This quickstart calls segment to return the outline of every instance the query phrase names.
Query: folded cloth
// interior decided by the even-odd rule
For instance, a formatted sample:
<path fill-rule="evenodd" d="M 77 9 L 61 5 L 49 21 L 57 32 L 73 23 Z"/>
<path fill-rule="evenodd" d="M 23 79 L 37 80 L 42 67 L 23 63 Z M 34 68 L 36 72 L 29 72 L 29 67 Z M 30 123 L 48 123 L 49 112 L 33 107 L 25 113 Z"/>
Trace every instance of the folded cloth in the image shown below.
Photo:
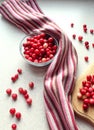
<path fill-rule="evenodd" d="M 47 32 L 54 36 L 58 41 L 59 45 L 57 54 L 48 69 L 45 76 L 44 81 L 44 97 L 45 109 L 46 115 L 50 130 L 78 130 L 77 124 L 76 123 L 74 114 L 73 109 L 71 103 L 71 95 L 74 85 L 76 76 L 77 64 L 78 60 L 76 51 L 72 44 L 72 43 L 69 39 L 66 34 L 64 34 L 60 27 L 57 25 L 50 19 L 46 16 L 45 15 L 40 8 L 37 3 L 36 0 L 7 0 L 3 2 L 2 3 L 0 7 L 0 12 L 2 16 L 10 22 L 15 25 L 27 34 L 29 34 L 33 31 L 43 32 Z"/>

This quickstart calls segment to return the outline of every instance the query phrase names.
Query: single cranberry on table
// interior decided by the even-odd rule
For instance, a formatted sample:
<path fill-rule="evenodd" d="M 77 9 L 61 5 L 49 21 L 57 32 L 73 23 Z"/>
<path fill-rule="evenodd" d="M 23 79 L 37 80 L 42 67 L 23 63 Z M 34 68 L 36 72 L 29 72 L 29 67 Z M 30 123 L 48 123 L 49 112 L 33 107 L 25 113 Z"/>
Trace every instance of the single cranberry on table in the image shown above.
<path fill-rule="evenodd" d="M 11 96 L 14 101 L 16 101 L 18 96 L 17 95 L 16 93 L 12 93 L 12 95 Z"/>
<path fill-rule="evenodd" d="M 6 92 L 8 96 L 10 96 L 12 92 L 12 90 L 13 89 L 10 88 L 6 89 Z"/>
<path fill-rule="evenodd" d="M 16 114 L 15 115 L 18 120 L 20 120 L 22 115 L 21 114 L 20 112 L 16 112 Z"/>
<path fill-rule="evenodd" d="M 29 88 L 33 89 L 34 87 L 34 83 L 33 82 L 29 82 Z"/>
<path fill-rule="evenodd" d="M 11 126 L 12 130 L 16 130 L 17 128 L 17 126 L 14 122 Z"/>
<path fill-rule="evenodd" d="M 9 111 L 12 116 L 14 116 L 16 112 L 16 109 L 14 108 L 10 108 L 10 110 Z"/>

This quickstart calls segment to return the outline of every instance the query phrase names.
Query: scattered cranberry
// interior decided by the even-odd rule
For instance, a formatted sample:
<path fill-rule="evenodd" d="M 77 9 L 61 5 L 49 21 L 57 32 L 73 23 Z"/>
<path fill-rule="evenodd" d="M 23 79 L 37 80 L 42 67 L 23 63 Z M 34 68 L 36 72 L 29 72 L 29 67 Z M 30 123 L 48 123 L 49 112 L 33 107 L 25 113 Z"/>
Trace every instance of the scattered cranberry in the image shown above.
<path fill-rule="evenodd" d="M 21 86 L 18 90 L 20 94 L 23 94 L 23 88 Z"/>
<path fill-rule="evenodd" d="M 22 119 L 21 118 L 21 113 L 19 112 L 18 111 L 15 115 L 18 120 Z"/>
<path fill-rule="evenodd" d="M 94 48 L 94 43 L 92 43 L 92 47 Z"/>
<path fill-rule="evenodd" d="M 32 104 L 32 100 L 33 99 L 29 98 L 27 99 L 26 100 L 27 104 L 30 105 Z"/>
<path fill-rule="evenodd" d="M 17 80 L 19 76 L 17 75 L 19 74 L 15 74 L 14 78 L 15 76 L 15 80 Z"/>
<path fill-rule="evenodd" d="M 93 34 L 94 32 L 94 30 L 92 29 L 90 29 L 90 33 Z"/>
<path fill-rule="evenodd" d="M 15 82 L 16 80 L 15 76 L 12 76 L 11 78 L 12 82 Z"/>
<path fill-rule="evenodd" d="M 74 23 L 71 23 L 71 27 L 73 28 L 74 27 Z"/>
<path fill-rule="evenodd" d="M 12 89 L 8 88 L 7 90 L 6 88 L 6 93 L 10 96 L 12 92 Z"/>
<path fill-rule="evenodd" d="M 12 130 L 16 130 L 17 126 L 15 123 L 11 125 Z"/>
<path fill-rule="evenodd" d="M 22 74 L 22 69 L 18 68 L 20 69 L 17 69 L 17 72 L 20 74 Z"/>
<path fill-rule="evenodd" d="M 87 28 L 83 28 L 83 30 L 86 34 L 87 32 Z"/>
<path fill-rule="evenodd" d="M 76 34 L 74 34 L 72 36 L 74 40 L 76 38 Z"/>
<path fill-rule="evenodd" d="M 29 97 L 29 94 L 25 94 L 24 97 L 26 99 L 30 98 Z"/>
<path fill-rule="evenodd" d="M 34 83 L 32 82 L 29 83 L 29 88 L 33 89 L 34 87 Z"/>
<path fill-rule="evenodd" d="M 18 78 L 19 77 L 18 74 L 15 74 L 15 75 L 11 77 L 12 82 L 15 82 Z"/>
<path fill-rule="evenodd" d="M 87 63 L 88 61 L 88 56 L 85 56 L 84 59 Z"/>
<path fill-rule="evenodd" d="M 79 36 L 78 38 L 79 42 L 82 42 L 83 38 L 83 36 Z"/>
<path fill-rule="evenodd" d="M 18 94 L 14 93 L 11 95 L 13 100 L 17 100 L 17 95 Z"/>
<path fill-rule="evenodd" d="M 9 111 L 12 116 L 14 116 L 16 111 L 16 109 L 15 108 L 11 108 Z"/>
<path fill-rule="evenodd" d="M 23 95 L 27 94 L 27 90 L 25 89 L 23 89 Z"/>
<path fill-rule="evenodd" d="M 85 23 L 83 26 L 83 30 L 86 34 L 87 32 L 87 25 Z"/>
<path fill-rule="evenodd" d="M 83 28 L 87 28 L 87 25 L 85 24 L 84 23 Z"/>

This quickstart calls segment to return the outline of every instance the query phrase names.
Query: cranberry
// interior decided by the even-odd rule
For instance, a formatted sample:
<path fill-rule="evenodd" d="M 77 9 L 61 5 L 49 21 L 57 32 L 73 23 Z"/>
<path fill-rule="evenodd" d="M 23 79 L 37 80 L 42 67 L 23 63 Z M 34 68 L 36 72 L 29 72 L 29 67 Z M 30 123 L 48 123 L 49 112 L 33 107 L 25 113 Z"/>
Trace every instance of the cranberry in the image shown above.
<path fill-rule="evenodd" d="M 29 97 L 29 94 L 25 94 L 24 97 L 26 99 L 30 98 Z"/>
<path fill-rule="evenodd" d="M 16 80 L 15 76 L 12 76 L 11 78 L 12 82 L 15 82 Z"/>
<path fill-rule="evenodd" d="M 27 94 L 27 90 L 25 89 L 23 89 L 23 94 L 22 92 L 23 95 Z"/>
<path fill-rule="evenodd" d="M 94 99 L 92 97 L 89 102 L 90 102 L 90 105 L 94 105 Z"/>
<path fill-rule="evenodd" d="M 74 40 L 76 38 L 76 34 L 74 34 L 72 36 Z"/>
<path fill-rule="evenodd" d="M 17 126 L 15 123 L 11 125 L 12 130 L 16 130 Z"/>
<path fill-rule="evenodd" d="M 90 33 L 93 34 L 94 32 L 94 30 L 92 29 L 90 29 Z"/>
<path fill-rule="evenodd" d="M 86 34 L 87 32 L 87 28 L 83 28 L 83 30 Z"/>
<path fill-rule="evenodd" d="M 87 98 L 85 99 L 84 100 L 83 102 L 86 104 L 89 104 L 89 99 Z"/>
<path fill-rule="evenodd" d="M 12 89 L 8 88 L 7 90 L 6 88 L 6 93 L 10 96 L 12 92 Z"/>
<path fill-rule="evenodd" d="M 18 90 L 20 94 L 23 94 L 23 88 L 21 86 Z"/>
<path fill-rule="evenodd" d="M 19 112 L 18 111 L 15 115 L 18 120 L 22 119 L 21 118 L 21 113 Z"/>
<path fill-rule="evenodd" d="M 82 42 L 83 38 L 84 37 L 80 36 L 78 38 L 79 42 Z"/>
<path fill-rule="evenodd" d="M 86 112 L 88 109 L 88 105 L 87 104 L 83 104 L 83 108 Z"/>
<path fill-rule="evenodd" d="M 74 27 L 74 23 L 71 23 L 71 27 L 73 28 Z"/>
<path fill-rule="evenodd" d="M 32 104 L 32 100 L 33 99 L 29 98 L 27 99 L 26 100 L 27 104 L 30 105 Z"/>
<path fill-rule="evenodd" d="M 19 74 L 22 74 L 22 69 L 18 68 L 17 71 Z"/>
<path fill-rule="evenodd" d="M 94 48 L 94 43 L 92 43 L 92 47 Z"/>
<path fill-rule="evenodd" d="M 83 28 L 87 28 L 87 25 L 85 24 L 83 24 Z"/>
<path fill-rule="evenodd" d="M 14 116 L 16 111 L 16 109 L 15 108 L 11 108 L 9 111 L 12 116 Z"/>
<path fill-rule="evenodd" d="M 18 94 L 14 93 L 11 95 L 13 100 L 16 100 L 17 99 L 17 95 Z"/>
<path fill-rule="evenodd" d="M 82 94 L 81 93 L 77 93 L 77 97 L 78 99 L 82 99 Z"/>
<path fill-rule="evenodd" d="M 89 59 L 88 56 L 85 56 L 84 59 L 87 63 Z"/>
<path fill-rule="evenodd" d="M 30 89 L 34 88 L 34 83 L 32 82 L 29 83 L 29 88 L 32 88 Z"/>

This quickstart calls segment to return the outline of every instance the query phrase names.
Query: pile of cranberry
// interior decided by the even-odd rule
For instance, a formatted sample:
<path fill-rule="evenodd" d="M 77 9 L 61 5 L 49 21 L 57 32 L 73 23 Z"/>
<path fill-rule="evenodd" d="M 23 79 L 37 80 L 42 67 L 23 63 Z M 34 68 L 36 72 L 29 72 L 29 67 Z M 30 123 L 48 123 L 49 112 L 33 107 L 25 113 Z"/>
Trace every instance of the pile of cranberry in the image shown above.
<path fill-rule="evenodd" d="M 53 58 L 56 53 L 57 49 L 57 44 L 55 39 L 51 36 L 45 33 L 40 33 L 42 34 L 36 34 L 38 35 L 31 36 L 27 38 L 26 39 L 25 43 L 23 43 L 23 47 L 24 49 L 23 53 L 25 58 L 30 61 L 33 62 L 39 63 L 46 62 Z"/>
<path fill-rule="evenodd" d="M 94 75 L 87 75 L 85 80 L 82 81 L 82 86 L 79 91 L 77 95 L 78 99 L 82 100 L 83 102 L 83 106 L 82 106 L 84 111 L 87 111 L 90 106 L 93 107 L 94 107 Z"/>

